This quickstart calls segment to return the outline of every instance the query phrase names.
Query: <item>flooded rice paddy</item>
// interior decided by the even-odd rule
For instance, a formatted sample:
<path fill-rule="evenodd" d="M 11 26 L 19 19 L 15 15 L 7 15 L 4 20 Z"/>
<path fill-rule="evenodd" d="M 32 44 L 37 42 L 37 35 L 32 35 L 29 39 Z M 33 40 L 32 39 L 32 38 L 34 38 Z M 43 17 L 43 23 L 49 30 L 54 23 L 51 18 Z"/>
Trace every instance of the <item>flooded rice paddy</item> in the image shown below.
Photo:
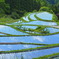
<path fill-rule="evenodd" d="M 52 17 L 53 19 L 53 14 L 46 12 L 40 12 L 36 13 L 31 13 L 25 17 L 24 15 L 23 20 L 19 20 L 18 22 L 10 23 L 4 25 L 0 25 L 0 59 L 22 59 L 20 58 L 27 59 L 31 59 L 43 56 L 52 54 L 57 53 L 59 53 L 59 45 L 58 47 L 59 43 L 58 45 L 59 41 L 59 28 L 56 28 L 56 26 L 58 26 L 56 22 L 53 21 L 53 20 Z M 38 18 L 42 19 L 43 20 L 38 20 Z M 38 17 L 37 19 L 35 16 L 35 15 Z M 28 22 L 24 22 L 24 20 L 26 21 Z M 47 21 L 45 20 L 49 20 L 50 21 Z M 50 20 L 51 20 L 52 20 L 51 22 Z M 47 52 L 48 50 L 48 54 Z M 56 59 L 55 57 L 54 59 Z"/>

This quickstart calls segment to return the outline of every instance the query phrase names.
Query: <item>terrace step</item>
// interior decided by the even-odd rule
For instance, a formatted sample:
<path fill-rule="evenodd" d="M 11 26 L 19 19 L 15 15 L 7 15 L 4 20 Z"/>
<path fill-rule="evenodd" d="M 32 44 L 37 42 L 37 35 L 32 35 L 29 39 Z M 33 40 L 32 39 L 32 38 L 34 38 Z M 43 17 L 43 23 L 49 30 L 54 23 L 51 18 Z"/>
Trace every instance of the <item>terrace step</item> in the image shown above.
<path fill-rule="evenodd" d="M 32 13 L 29 15 L 29 19 L 35 21 L 33 20 L 37 20 L 34 15 L 37 13 Z"/>

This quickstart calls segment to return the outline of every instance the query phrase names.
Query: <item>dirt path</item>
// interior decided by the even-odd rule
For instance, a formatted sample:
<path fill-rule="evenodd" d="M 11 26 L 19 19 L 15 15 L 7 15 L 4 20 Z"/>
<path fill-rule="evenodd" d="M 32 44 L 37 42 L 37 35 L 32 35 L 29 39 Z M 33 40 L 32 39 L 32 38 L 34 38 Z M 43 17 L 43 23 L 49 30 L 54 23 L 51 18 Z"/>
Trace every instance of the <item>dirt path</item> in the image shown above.
<path fill-rule="evenodd" d="M 59 28 L 59 26 L 50 26 L 52 27 Z"/>

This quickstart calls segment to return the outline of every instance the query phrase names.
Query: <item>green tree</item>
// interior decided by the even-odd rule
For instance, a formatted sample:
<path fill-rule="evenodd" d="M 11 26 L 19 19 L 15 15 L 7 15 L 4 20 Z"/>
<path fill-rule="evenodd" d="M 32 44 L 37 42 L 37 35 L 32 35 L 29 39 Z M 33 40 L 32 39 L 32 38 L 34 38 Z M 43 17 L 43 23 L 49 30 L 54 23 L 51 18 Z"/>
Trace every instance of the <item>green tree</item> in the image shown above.
<path fill-rule="evenodd" d="M 32 11 L 36 9 L 38 10 L 40 7 L 40 3 L 39 3 L 35 0 L 25 0 L 27 1 L 23 0 L 8 0 L 10 1 L 6 0 L 5 2 L 10 4 L 11 10 L 15 9 L 19 10 L 23 10 L 21 11 L 25 10 L 28 11 Z"/>
<path fill-rule="evenodd" d="M 51 8 L 44 6 L 45 7 L 41 7 L 40 10 L 41 11 L 45 11 L 53 13 L 53 10 Z"/>

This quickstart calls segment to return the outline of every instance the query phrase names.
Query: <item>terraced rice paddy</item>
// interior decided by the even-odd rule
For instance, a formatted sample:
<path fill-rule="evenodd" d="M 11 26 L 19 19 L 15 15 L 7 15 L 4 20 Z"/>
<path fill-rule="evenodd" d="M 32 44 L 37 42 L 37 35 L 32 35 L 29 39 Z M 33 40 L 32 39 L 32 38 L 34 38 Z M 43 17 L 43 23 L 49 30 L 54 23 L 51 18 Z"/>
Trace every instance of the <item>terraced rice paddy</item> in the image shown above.
<path fill-rule="evenodd" d="M 43 59 L 43 58 L 47 59 L 51 58 L 53 59 L 57 58 L 58 59 L 59 55 L 58 57 L 59 54 L 59 27 L 57 23 L 57 22 L 54 21 L 56 18 L 57 20 L 56 15 L 46 12 L 41 12 L 43 13 L 39 12 L 32 12 L 34 13 L 29 13 L 25 16 L 19 19 L 19 21 L 11 23 L 2 23 L 4 24 L 0 23 L 0 59 L 22 59 L 20 58 L 27 59 Z M 55 57 L 56 55 L 57 57 Z M 54 16 L 56 17 L 53 17 Z"/>

